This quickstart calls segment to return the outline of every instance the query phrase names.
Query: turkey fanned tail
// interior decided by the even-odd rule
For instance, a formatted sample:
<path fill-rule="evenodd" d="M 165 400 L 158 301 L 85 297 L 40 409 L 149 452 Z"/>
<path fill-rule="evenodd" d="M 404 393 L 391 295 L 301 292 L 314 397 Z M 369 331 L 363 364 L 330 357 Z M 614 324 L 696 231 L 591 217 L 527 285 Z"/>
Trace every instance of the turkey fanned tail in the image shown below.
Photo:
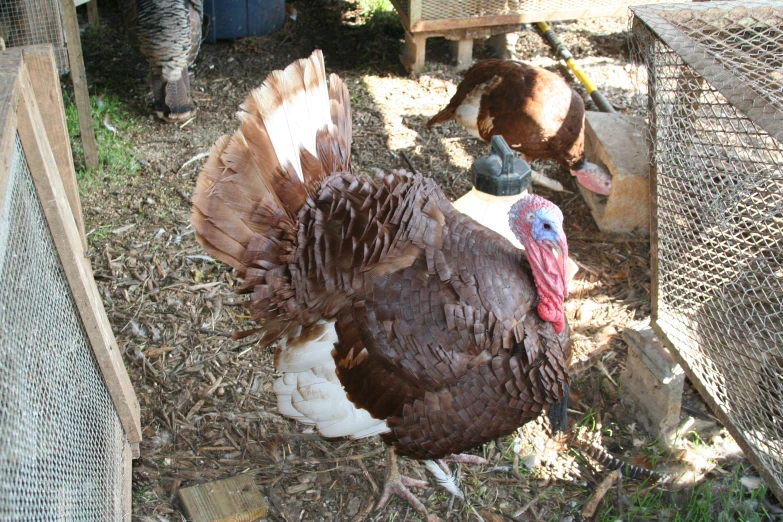
<path fill-rule="evenodd" d="M 274 366 L 284 375 L 273 383 L 280 413 L 306 424 L 314 425 L 323 436 L 360 438 L 388 431 L 384 421 L 374 418 L 365 410 L 357 408 L 349 401 L 337 377 L 331 352 L 337 340 L 334 322 L 314 319 L 323 315 L 323 310 L 302 311 L 292 279 L 299 276 L 287 266 L 296 255 L 299 215 L 306 203 L 315 199 L 328 172 L 350 171 L 350 109 L 348 93 L 341 79 L 332 75 L 328 86 L 321 52 L 317 51 L 309 59 L 297 61 L 284 71 L 276 71 L 246 99 L 240 110 L 241 127 L 232 137 L 225 136 L 216 143 L 195 189 L 193 222 L 199 240 L 208 252 L 239 270 L 245 278 L 244 291 L 253 292 L 253 316 L 262 320 L 266 337 L 262 345 L 279 337 Z M 305 262 L 321 263 L 323 259 L 316 261 L 308 257 Z"/>

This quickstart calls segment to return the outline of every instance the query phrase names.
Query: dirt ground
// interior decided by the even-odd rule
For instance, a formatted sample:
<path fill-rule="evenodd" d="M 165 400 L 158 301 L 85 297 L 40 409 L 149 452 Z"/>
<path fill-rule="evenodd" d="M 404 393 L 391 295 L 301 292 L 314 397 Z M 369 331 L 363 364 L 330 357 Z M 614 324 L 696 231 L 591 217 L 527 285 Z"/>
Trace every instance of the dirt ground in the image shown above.
<path fill-rule="evenodd" d="M 354 165 L 361 174 L 374 169 L 408 168 L 406 156 L 418 170 L 436 179 L 449 197 L 457 198 L 470 188 L 467 169 L 489 149 L 453 123 L 428 131 L 423 124 L 447 102 L 459 82 L 444 39 L 432 39 L 428 45 L 428 71 L 414 79 L 405 73 L 398 59 L 403 32 L 399 22 L 382 18 L 365 21 L 349 2 L 334 0 L 295 1 L 299 18 L 271 36 L 203 45 L 192 71 L 192 85 L 199 112 L 195 120 L 179 127 L 153 120 L 146 65 L 128 46 L 116 7 L 103 4 L 101 30 L 83 32 L 83 47 L 91 93 L 117 96 L 136 123 L 123 132 L 142 167 L 138 176 L 108 176 L 82 196 L 95 276 L 141 405 L 144 439 L 133 471 L 134 521 L 185 521 L 177 495 L 178 488 L 249 472 L 270 502 L 269 520 L 421 520 L 404 501 L 394 501 L 381 512 L 371 512 L 386 470 L 382 443 L 377 440 L 326 440 L 277 414 L 272 385 L 275 375 L 270 351 L 255 347 L 255 338 L 232 341 L 232 333 L 249 327 L 243 300 L 232 293 L 238 282 L 226 267 L 204 255 L 189 224 L 189 201 L 203 158 L 189 163 L 238 126 L 234 114 L 244 97 L 271 71 L 322 47 L 328 70 L 346 78 L 353 101 Z M 650 311 L 649 243 L 645 237 L 607 237 L 596 228 L 570 174 L 543 161 L 533 166 L 560 180 L 570 192 L 557 193 L 536 189 L 564 209 L 571 253 L 581 267 L 566 310 L 578 351 L 571 419 L 594 428 L 592 434 L 617 456 L 648 466 L 655 442 L 623 411 L 616 386 L 628 351 L 620 334 L 625 325 L 648 318 Z M 547 442 L 540 426 L 531 426 L 476 451 L 491 460 L 488 466 L 461 466 L 461 477 L 470 506 L 454 500 L 433 486 L 416 491 L 430 511 L 445 521 L 476 519 L 476 512 L 489 520 L 582 520 L 581 508 L 607 473 L 565 446 Z M 626 42 L 626 18 L 554 23 L 553 27 L 618 111 L 641 113 Z M 693 390 L 687 387 L 683 416 L 696 416 L 704 442 L 723 441 L 724 448 L 703 457 L 709 463 L 693 464 L 703 479 L 731 475 L 741 456 Z M 523 28 L 516 50 L 519 58 L 567 73 L 534 30 Z M 403 471 L 413 477 L 426 478 L 421 465 L 403 460 Z M 515 453 L 527 464 L 534 449 L 538 466 L 531 470 L 516 466 Z M 475 58 L 491 57 L 490 47 L 477 40 Z M 673 519 L 673 512 L 656 514 L 659 520 Z"/>

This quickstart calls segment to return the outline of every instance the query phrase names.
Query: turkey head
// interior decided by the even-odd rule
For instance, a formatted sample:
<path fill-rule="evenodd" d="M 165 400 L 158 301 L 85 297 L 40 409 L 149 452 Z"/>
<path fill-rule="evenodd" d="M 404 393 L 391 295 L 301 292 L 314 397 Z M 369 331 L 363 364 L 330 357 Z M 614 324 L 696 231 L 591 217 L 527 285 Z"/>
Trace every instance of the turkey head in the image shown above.
<path fill-rule="evenodd" d="M 552 323 L 556 332 L 561 333 L 565 327 L 564 308 L 564 301 L 567 295 L 567 269 L 568 249 L 566 238 L 563 229 L 563 215 L 559 208 L 544 198 L 532 194 L 524 197 L 514 204 L 509 214 L 510 227 L 526 250 L 539 296 L 538 312 L 541 318 Z"/>

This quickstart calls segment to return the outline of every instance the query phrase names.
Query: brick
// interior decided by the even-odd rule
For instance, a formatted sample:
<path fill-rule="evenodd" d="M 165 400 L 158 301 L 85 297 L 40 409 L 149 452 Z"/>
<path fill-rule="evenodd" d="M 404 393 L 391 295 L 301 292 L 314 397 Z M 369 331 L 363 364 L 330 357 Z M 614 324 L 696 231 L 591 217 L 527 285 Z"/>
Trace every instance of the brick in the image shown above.
<path fill-rule="evenodd" d="M 606 113 L 586 111 L 585 146 L 586 157 L 588 161 L 606 166 L 613 178 L 611 194 L 607 197 L 590 192 L 579 185 L 579 189 L 588 205 L 600 231 L 608 233 L 649 233 L 650 217 L 650 189 L 649 184 L 650 168 L 647 158 L 648 145 L 644 135 L 645 124 L 643 119 L 618 113 Z"/>

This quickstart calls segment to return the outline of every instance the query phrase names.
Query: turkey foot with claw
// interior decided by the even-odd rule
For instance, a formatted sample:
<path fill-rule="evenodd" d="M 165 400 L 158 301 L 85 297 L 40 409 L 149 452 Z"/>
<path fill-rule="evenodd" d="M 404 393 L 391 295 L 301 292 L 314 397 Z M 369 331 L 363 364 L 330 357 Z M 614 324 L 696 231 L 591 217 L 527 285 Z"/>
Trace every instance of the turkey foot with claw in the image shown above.
<path fill-rule="evenodd" d="M 425 487 L 429 485 L 426 481 L 416 480 L 400 474 L 397 461 L 397 456 L 393 448 L 387 448 L 387 457 L 388 465 L 386 478 L 382 493 L 376 508 L 378 510 L 382 509 L 390 499 L 393 494 L 403 498 L 408 501 L 410 505 L 424 516 L 428 517 L 427 511 L 424 505 L 407 487 Z"/>

